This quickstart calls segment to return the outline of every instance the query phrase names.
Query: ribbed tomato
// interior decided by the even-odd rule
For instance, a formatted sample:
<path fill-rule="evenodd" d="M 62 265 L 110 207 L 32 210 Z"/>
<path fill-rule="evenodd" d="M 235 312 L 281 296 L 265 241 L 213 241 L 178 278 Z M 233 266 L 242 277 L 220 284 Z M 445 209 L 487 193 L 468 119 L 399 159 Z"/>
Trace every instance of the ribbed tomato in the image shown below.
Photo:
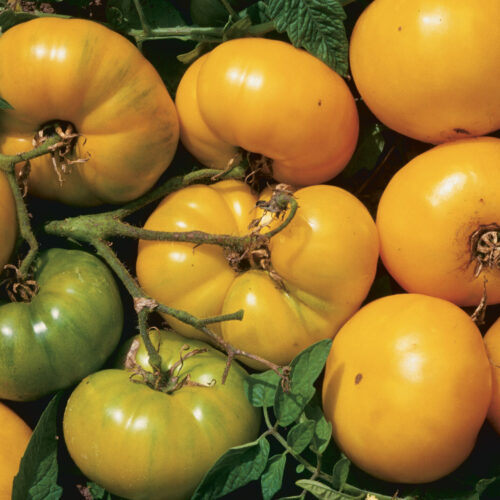
<path fill-rule="evenodd" d="M 271 161 L 270 169 L 275 180 L 295 185 L 311 185 L 331 179 L 345 167 L 354 152 L 358 135 L 358 115 L 353 96 L 342 78 L 317 58 L 284 42 L 258 38 L 244 38 L 225 42 L 196 61 L 184 74 L 176 94 L 176 101 L 181 127 L 181 139 L 186 148 L 205 165 L 215 168 L 225 168 L 230 160 L 241 150 L 257 154 Z"/>
<path fill-rule="evenodd" d="M 297 190 L 294 194 L 299 207 L 290 224 L 271 239 L 269 246 L 271 270 L 256 266 L 243 271 L 232 268 L 222 248 L 215 245 L 196 245 L 178 242 L 140 241 L 136 271 L 141 285 L 150 296 L 166 305 L 187 311 L 201 319 L 244 309 L 244 319 L 209 326 L 235 346 L 281 364 L 287 364 L 302 350 L 316 341 L 334 336 L 340 326 L 354 313 L 366 296 L 374 278 L 378 257 L 378 240 L 374 222 L 364 205 L 351 194 L 340 188 L 328 185 L 316 185 Z M 248 235 L 250 221 L 261 214 L 255 208 L 257 198 L 246 184 L 238 181 L 223 181 L 210 186 L 196 185 L 178 191 L 165 198 L 148 219 L 144 228 L 167 231 L 190 231 L 199 230 L 214 234 Z M 171 317 L 166 317 L 170 324 L 183 335 L 205 338 L 203 333 Z M 269 199 L 269 192 L 262 199 Z"/>
<path fill-rule="evenodd" d="M 34 195 L 79 205 L 93 205 L 101 203 L 118 203 L 136 198 L 150 188 L 168 166 L 176 149 L 178 138 L 178 120 L 174 104 L 155 69 L 127 39 L 100 24 L 87 20 L 44 17 L 17 25 L 2 34 L 0 41 L 0 96 L 14 108 L 0 111 L 0 153 L 13 154 L 31 149 L 33 139 L 42 126 L 59 121 L 71 123 L 80 135 L 69 160 L 84 159 L 83 163 L 71 164 L 71 174 L 63 174 L 60 182 L 49 155 L 32 160 L 29 181 L 29 191 Z"/>

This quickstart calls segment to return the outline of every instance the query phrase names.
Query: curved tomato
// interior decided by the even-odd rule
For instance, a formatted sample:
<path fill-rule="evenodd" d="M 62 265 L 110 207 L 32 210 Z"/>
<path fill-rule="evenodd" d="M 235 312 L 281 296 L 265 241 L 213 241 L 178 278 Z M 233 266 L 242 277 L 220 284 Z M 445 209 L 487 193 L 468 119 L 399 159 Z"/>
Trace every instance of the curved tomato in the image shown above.
<path fill-rule="evenodd" d="M 184 349 L 187 341 L 173 332 L 153 332 L 151 336 L 162 357 L 162 369 L 166 372 L 192 349 L 206 348 L 207 352 L 192 356 L 179 365 L 173 374 L 181 379 L 189 374 L 191 382 L 202 385 L 185 385 L 171 393 L 154 390 L 141 382 L 138 375 L 132 381 L 130 372 L 116 369 L 106 370 L 92 374 L 80 383 L 69 398 L 63 420 L 64 437 L 71 457 L 86 476 L 114 494 L 135 500 L 188 499 L 204 475 L 220 456 L 231 447 L 251 441 L 257 437 L 260 425 L 260 412 L 249 404 L 242 385 L 247 373 L 237 364 L 233 362 L 224 385 L 220 382 L 226 363 L 226 356 L 198 340 L 189 340 L 189 350 Z M 149 369 L 147 353 L 142 343 L 135 361 L 145 369 Z"/>
<path fill-rule="evenodd" d="M 8 407 L 0 403 L 0 441 L 2 444 L 0 448 L 0 500 L 11 500 L 12 494 L 13 480 L 18 471 L 21 459 L 24 454 L 32 433 L 30 427 L 13 411 Z"/>
<path fill-rule="evenodd" d="M 127 39 L 97 23 L 80 19 L 64 19 L 51 17 L 33 20 L 15 26 L 2 35 L 0 42 L 0 94 L 14 109 L 0 111 L 0 153 L 12 154 L 32 149 L 32 139 L 43 125 L 59 120 L 72 123 L 80 135 L 72 157 L 87 160 L 71 165 L 71 174 L 64 174 L 62 185 L 54 171 L 49 155 L 32 160 L 29 187 L 31 194 L 72 204 L 85 205 L 122 202 L 138 197 L 150 188 L 170 163 L 178 143 L 178 121 L 174 104 L 155 69 Z"/>
<path fill-rule="evenodd" d="M 358 115 L 354 100 L 346 84 L 340 76 L 315 57 L 284 42 L 257 38 L 245 38 L 225 42 L 195 62 L 184 74 L 177 91 L 176 102 L 181 128 L 181 140 L 187 149 L 205 165 L 214 168 L 224 168 L 240 149 L 261 155 L 272 160 L 272 175 L 278 181 L 298 185 L 310 185 L 331 179 L 343 169 L 353 154 L 358 136 Z"/>
<path fill-rule="evenodd" d="M 497 433 L 500 434 L 500 318 L 498 318 L 494 324 L 489 328 L 484 337 L 487 352 L 492 366 L 493 394 L 491 403 L 488 414 L 488 420 Z"/>
<path fill-rule="evenodd" d="M 500 264 L 497 253 L 500 242 L 500 176 L 497 169 L 500 159 L 500 138 L 476 138 L 442 144 L 416 157 L 396 173 L 387 186 L 381 197 L 377 214 L 377 226 L 379 230 L 382 260 L 386 268 L 405 290 L 440 297 L 464 306 L 479 304 L 484 294 L 485 278 L 488 303 L 493 304 L 500 302 Z"/>
<path fill-rule="evenodd" d="M 464 0 L 401 0 L 396 3 L 391 0 L 375 0 L 366 8 L 357 21 L 350 40 L 350 62 L 354 81 L 363 99 L 371 110 L 384 124 L 400 133 L 424 142 L 437 143 L 472 136 L 484 135 L 500 128 L 500 90 L 498 84 L 500 77 L 500 32 L 497 27 L 500 16 L 500 2 L 496 0 L 481 0 L 475 3 Z"/>
<path fill-rule="evenodd" d="M 318 185 L 300 189 L 294 194 L 299 206 L 296 215 L 288 226 L 270 240 L 270 264 L 282 281 L 273 280 L 273 274 L 260 268 L 237 272 L 229 265 L 222 248 L 214 245 L 196 246 L 190 243 L 147 241 L 140 241 L 136 270 L 141 285 L 150 296 L 162 303 L 191 313 L 201 319 L 244 309 L 244 320 L 211 325 L 212 329 L 237 347 L 283 365 L 289 363 L 295 355 L 314 342 L 333 337 L 338 329 L 363 301 L 374 279 L 378 257 L 378 243 L 375 225 L 366 208 L 350 193 L 334 186 Z M 214 234 L 247 235 L 250 221 L 258 216 L 255 207 L 257 199 L 246 184 L 238 181 L 223 181 L 210 186 L 195 185 L 178 191 L 165 198 L 146 222 L 145 229 L 179 231 L 199 230 Z M 205 338 L 205 334 L 171 317 L 166 317 L 172 327 L 184 335 Z M 260 366 L 244 358 L 242 361 L 256 367 Z"/>
<path fill-rule="evenodd" d="M 360 309 L 341 329 L 335 338 L 326 365 L 323 389 L 323 405 L 326 417 L 332 422 L 334 438 L 345 454 L 358 466 L 374 476 L 388 481 L 418 483 L 432 481 L 449 473 L 461 464 L 471 452 L 486 415 L 491 398 L 491 370 L 481 334 L 469 316 L 457 306 L 441 299 L 417 294 L 398 294 L 377 300 Z"/>
<path fill-rule="evenodd" d="M 2 270 L 4 265 L 8 262 L 14 248 L 17 232 L 17 215 L 15 203 L 9 183 L 3 171 L 0 175 L 0 240 L 2 243 L 0 246 L 0 271 Z"/>
<path fill-rule="evenodd" d="M 123 315 L 120 295 L 112 275 L 106 266 L 97 257 L 79 250 L 50 249 L 40 255 L 35 264 L 35 279 L 39 286 L 39 290 L 30 302 L 14 302 L 0 306 L 0 398 L 22 401 L 33 400 L 58 389 L 70 386 L 101 366 L 117 345 L 122 331 Z"/>

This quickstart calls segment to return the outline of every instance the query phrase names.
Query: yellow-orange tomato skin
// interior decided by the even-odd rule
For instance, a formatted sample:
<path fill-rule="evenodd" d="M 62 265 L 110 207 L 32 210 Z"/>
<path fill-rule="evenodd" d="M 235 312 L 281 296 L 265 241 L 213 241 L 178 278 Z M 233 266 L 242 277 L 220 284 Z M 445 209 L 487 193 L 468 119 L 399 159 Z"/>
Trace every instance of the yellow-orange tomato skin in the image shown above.
<path fill-rule="evenodd" d="M 496 0 L 481 0 L 477 2 L 465 0 L 374 0 L 358 18 L 350 40 L 350 63 L 354 81 L 363 99 L 371 110 L 384 124 L 402 134 L 426 142 L 435 144 L 466 137 L 484 135 L 500 128 L 500 31 L 497 26 L 500 15 L 500 2 Z"/>
<path fill-rule="evenodd" d="M 500 178 L 498 166 L 500 162 L 500 138 L 480 137 L 441 144 L 416 157 L 398 171 L 386 186 L 379 203 L 376 220 L 380 238 L 382 261 L 389 272 L 406 291 L 441 297 L 462 306 L 478 305 L 484 295 L 485 278 L 488 304 L 500 303 L 500 271 L 498 267 L 484 265 L 479 275 L 475 276 L 476 264 L 471 253 L 471 235 L 483 226 L 500 225 Z"/>
<path fill-rule="evenodd" d="M 221 248 L 215 245 L 168 242 L 140 241 L 136 270 L 141 285 L 150 296 L 162 303 L 188 312 L 201 319 L 244 310 L 243 320 L 210 324 L 210 328 L 239 348 L 261 356 L 278 364 L 287 364 L 303 349 L 321 339 L 333 337 L 339 328 L 357 309 L 366 296 L 374 278 L 378 257 L 378 238 L 373 220 L 364 205 L 347 191 L 333 186 L 319 185 L 298 189 L 295 194 L 299 207 L 295 216 L 287 227 L 271 239 L 270 247 L 272 268 L 281 281 L 273 279 L 273 275 L 261 268 L 238 273 L 231 268 Z M 214 234 L 247 235 L 249 223 L 259 215 L 255 208 L 257 198 L 246 184 L 238 181 L 223 181 L 210 186 L 200 185 L 188 187 L 166 197 L 146 222 L 145 228 L 166 231 L 203 231 Z M 172 327 L 184 335 L 207 339 L 202 332 L 171 317 L 166 317 Z M 241 359 L 253 367 L 262 368 L 260 364 Z"/>
<path fill-rule="evenodd" d="M 459 466 L 470 453 L 485 419 L 491 398 L 491 369 L 480 332 L 468 315 L 457 306 L 441 299 L 418 294 L 400 294 L 381 298 L 363 307 L 342 327 L 335 338 L 327 361 L 322 395 L 324 412 L 333 427 L 333 436 L 344 453 L 357 465 L 373 476 L 392 482 L 422 483 L 432 481 L 444 476 Z"/>
<path fill-rule="evenodd" d="M 0 403 L 0 444 L 0 500 L 11 500 L 13 480 L 18 471 L 21 459 L 25 451 L 31 436 L 32 432 L 30 428 L 15 412 L 5 405 Z"/>
<path fill-rule="evenodd" d="M 197 61 L 188 69 L 180 83 L 176 101 L 181 127 L 181 139 L 186 148 L 205 165 L 223 169 L 240 148 L 272 159 L 272 176 L 278 181 L 296 185 L 312 185 L 331 179 L 343 169 L 353 154 L 358 136 L 359 122 L 355 101 L 347 85 L 340 76 L 315 57 L 286 43 L 274 40 L 255 38 L 243 38 L 223 43 Z"/>
<path fill-rule="evenodd" d="M 43 125 L 56 121 L 71 122 L 79 135 L 71 160 L 83 160 L 72 164 L 69 173 L 57 175 L 49 154 L 32 160 L 28 186 L 31 194 L 76 205 L 94 205 L 102 203 L 119 203 L 136 198 L 150 188 L 170 164 L 177 147 L 179 131 L 177 114 L 174 103 L 156 70 L 127 39 L 100 24 L 88 20 L 45 17 L 18 24 L 2 35 L 0 42 L 0 94 L 14 109 L 0 110 L 0 153 L 14 154 L 32 149 L 34 137 Z"/>
<path fill-rule="evenodd" d="M 499 435 L 500 433 L 500 319 L 499 317 L 488 330 L 484 337 L 486 348 L 491 363 L 493 388 L 492 398 L 487 417 L 489 422 Z"/>

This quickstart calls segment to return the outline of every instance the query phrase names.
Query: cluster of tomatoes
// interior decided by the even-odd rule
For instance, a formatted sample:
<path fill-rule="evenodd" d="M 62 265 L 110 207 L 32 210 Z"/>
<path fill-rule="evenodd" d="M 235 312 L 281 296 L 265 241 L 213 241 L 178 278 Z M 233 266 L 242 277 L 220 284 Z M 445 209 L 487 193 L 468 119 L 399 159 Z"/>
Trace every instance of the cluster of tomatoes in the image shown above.
<path fill-rule="evenodd" d="M 64 123 L 66 136 L 75 133 L 72 153 L 58 162 L 48 155 L 33 159 L 27 185 L 31 194 L 79 206 L 127 202 L 150 190 L 172 160 L 179 141 L 204 166 L 223 170 L 242 160 L 250 164 L 254 175 L 266 174 L 292 191 L 299 208 L 290 223 L 266 242 L 264 259 L 249 258 L 237 271 L 229 264 L 227 248 L 175 241 L 139 241 L 135 273 L 143 290 L 156 301 L 204 319 L 244 310 L 243 320 L 215 323 L 209 327 L 233 346 L 285 366 L 301 351 L 320 339 L 334 338 L 323 381 L 323 408 L 340 449 L 358 466 L 382 480 L 411 483 L 428 482 L 450 473 L 468 457 L 486 417 L 500 431 L 500 319 L 484 336 L 462 307 L 500 304 L 500 139 L 485 136 L 500 129 L 500 35 L 493 20 L 500 18 L 500 2 L 484 0 L 481 7 L 451 0 L 374 0 L 358 19 L 350 41 L 351 68 L 357 91 L 379 121 L 400 134 L 434 145 L 399 169 L 382 192 L 375 221 L 359 199 L 329 182 L 344 169 L 355 151 L 359 129 L 357 104 L 346 81 L 315 57 L 282 41 L 249 37 L 225 42 L 195 61 L 184 74 L 173 102 L 152 65 L 125 38 L 91 21 L 44 18 L 17 25 L 0 37 L 0 94 L 14 109 L 2 111 L 1 153 L 14 154 L 29 150 L 40 127 Z M 234 363 L 225 384 L 220 384 L 226 357 L 206 343 L 205 333 L 169 315 L 164 318 L 178 333 L 155 332 L 150 336 L 161 357 L 166 386 L 149 383 L 147 349 L 138 338 L 120 349 L 113 368 L 97 371 L 116 349 L 123 329 L 123 306 L 113 277 L 101 260 L 81 250 L 52 249 L 41 254 L 33 267 L 39 290 L 30 302 L 0 305 L 0 398 L 18 401 L 32 400 L 80 382 L 68 400 L 63 422 L 65 442 L 74 462 L 89 479 L 124 498 L 188 498 L 216 459 L 229 448 L 253 440 L 259 433 L 260 415 L 246 399 L 243 388 L 246 370 Z M 181 189 L 163 199 L 147 220 L 145 229 L 245 236 L 256 220 L 263 237 L 287 216 L 273 217 L 263 208 L 273 195 L 271 187 L 258 194 L 244 181 L 226 180 Z M 0 175 L 1 264 L 9 262 L 16 238 L 16 208 L 7 178 Z M 374 281 L 379 259 L 406 293 L 385 296 L 361 307 Z M 19 456 L 29 440 L 29 429 L 11 432 Z M 7 493 L 15 472 L 1 466 Z M 263 369 L 262 364 L 242 357 L 251 369 Z"/>

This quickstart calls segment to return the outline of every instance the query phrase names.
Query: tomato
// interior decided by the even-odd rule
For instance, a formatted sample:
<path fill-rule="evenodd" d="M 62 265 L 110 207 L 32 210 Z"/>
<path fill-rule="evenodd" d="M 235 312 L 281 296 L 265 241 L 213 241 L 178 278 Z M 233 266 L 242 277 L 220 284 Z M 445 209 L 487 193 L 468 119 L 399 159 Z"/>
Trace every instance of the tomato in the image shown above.
<path fill-rule="evenodd" d="M 500 159 L 500 139 L 485 137 L 452 142 L 437 146 L 416 157 L 394 175 L 381 196 L 377 214 L 377 222 L 380 238 L 382 260 L 386 268 L 405 290 L 437 296 L 463 306 L 478 305 L 483 296 L 485 279 L 488 303 L 493 304 L 500 302 L 500 272 L 498 254 L 500 223 L 500 176 L 498 170 Z"/>
<path fill-rule="evenodd" d="M 181 140 L 187 149 L 204 165 L 215 168 L 225 168 L 230 160 L 242 149 L 272 159 L 272 175 L 277 181 L 297 185 L 310 185 L 331 179 L 343 169 L 353 154 L 358 136 L 358 116 L 354 99 L 343 79 L 319 60 L 306 52 L 282 41 L 254 38 L 244 38 L 225 42 L 195 62 L 184 74 L 177 91 L 176 102 L 181 128 Z"/>
<path fill-rule="evenodd" d="M 4 173 L 0 173 L 0 239 L 2 243 L 0 246 L 0 271 L 2 270 L 4 265 L 8 262 L 14 248 L 17 232 L 17 215 L 15 203 L 7 178 Z"/>
<path fill-rule="evenodd" d="M 489 328 L 484 337 L 487 352 L 491 363 L 493 384 L 493 394 L 491 403 L 488 414 L 488 420 L 496 432 L 500 434 L 500 318 L 498 318 L 494 324 Z"/>
<path fill-rule="evenodd" d="M 184 350 L 187 340 L 172 332 L 154 332 L 152 338 L 162 358 L 162 370 L 167 371 L 192 349 L 207 348 L 206 352 L 187 358 L 176 370 L 174 375 L 183 378 L 189 374 L 191 380 L 202 386 L 185 385 L 174 392 L 161 392 L 141 383 L 138 375 L 132 381 L 130 371 L 111 369 L 97 372 L 84 379 L 71 394 L 64 413 L 63 426 L 65 440 L 71 457 L 86 476 L 114 494 L 135 500 L 188 499 L 206 472 L 227 449 L 256 439 L 260 426 L 260 411 L 249 404 L 242 385 L 247 373 L 236 363 L 232 363 L 227 380 L 222 385 L 221 378 L 226 362 L 225 355 L 199 341 L 189 340 L 189 351 Z M 149 369 L 147 353 L 142 343 L 135 361 L 145 369 Z"/>
<path fill-rule="evenodd" d="M 48 155 L 31 161 L 31 172 L 29 178 L 29 190 L 34 195 L 79 205 L 122 202 L 136 198 L 150 188 L 170 163 L 178 143 L 178 121 L 174 104 L 155 69 L 127 39 L 97 23 L 81 19 L 65 19 L 50 17 L 33 20 L 15 26 L 2 35 L 0 42 L 0 94 L 14 109 L 0 112 L 0 153 L 12 154 L 32 149 L 32 138 L 43 125 L 56 121 L 71 122 L 80 134 L 72 157 L 87 160 L 72 165 L 70 175 L 63 174 L 63 181 L 61 185 Z"/>
<path fill-rule="evenodd" d="M 400 133 L 424 142 L 439 143 L 469 136 L 485 135 L 500 128 L 500 90 L 498 84 L 500 77 L 500 33 L 496 26 L 500 15 L 500 2 L 496 0 L 481 0 L 474 2 L 462 0 L 374 0 L 357 19 L 350 41 L 350 64 L 354 81 L 363 99 L 371 110 L 384 124 Z"/>
<path fill-rule="evenodd" d="M 32 432 L 29 426 L 13 411 L 8 407 L 0 403 L 0 441 L 2 445 L 0 448 L 0 500 L 11 500 L 12 494 L 13 480 L 18 471 L 21 459 L 25 451 L 31 436 Z"/>
<path fill-rule="evenodd" d="M 120 295 L 111 272 L 97 257 L 80 250 L 66 250 L 54 248 L 41 253 L 35 264 L 34 278 L 39 286 L 39 290 L 30 302 L 14 302 L 0 305 L 0 398 L 19 401 L 34 400 L 53 391 L 70 386 L 101 366 L 117 345 L 122 331 L 123 315 Z"/>
<path fill-rule="evenodd" d="M 257 266 L 241 272 L 230 267 L 222 248 L 214 245 L 198 245 L 176 242 L 140 241 L 136 269 L 140 284 L 151 297 L 172 307 L 187 311 L 200 319 L 244 310 L 244 320 L 210 325 L 214 331 L 235 346 L 282 365 L 289 363 L 301 350 L 322 339 L 333 337 L 338 329 L 363 301 L 374 279 L 378 257 L 378 243 L 376 229 L 372 218 L 360 201 L 343 189 L 325 184 L 298 189 L 295 194 L 299 207 L 291 223 L 271 239 L 269 247 L 272 268 L 282 281 L 273 279 L 273 274 Z M 145 224 L 146 229 L 170 231 L 184 231 L 199 230 L 214 234 L 247 235 L 250 221 L 259 215 L 255 208 L 257 198 L 243 182 L 227 180 L 211 185 L 193 185 L 167 196 L 156 209 Z M 187 336 L 205 338 L 205 334 L 167 315 L 167 320 L 174 329 Z M 263 367 L 247 359 L 241 360 L 256 368 Z"/>
<path fill-rule="evenodd" d="M 457 306 L 441 299 L 418 294 L 400 294 L 381 298 L 363 307 L 343 326 L 335 338 L 326 364 L 323 391 L 323 405 L 325 414 L 332 423 L 334 439 L 347 456 L 357 465 L 372 475 L 388 481 L 418 483 L 435 480 L 451 472 L 463 462 L 472 450 L 479 431 L 484 421 L 491 398 L 491 370 L 480 332 L 468 315 Z"/>

